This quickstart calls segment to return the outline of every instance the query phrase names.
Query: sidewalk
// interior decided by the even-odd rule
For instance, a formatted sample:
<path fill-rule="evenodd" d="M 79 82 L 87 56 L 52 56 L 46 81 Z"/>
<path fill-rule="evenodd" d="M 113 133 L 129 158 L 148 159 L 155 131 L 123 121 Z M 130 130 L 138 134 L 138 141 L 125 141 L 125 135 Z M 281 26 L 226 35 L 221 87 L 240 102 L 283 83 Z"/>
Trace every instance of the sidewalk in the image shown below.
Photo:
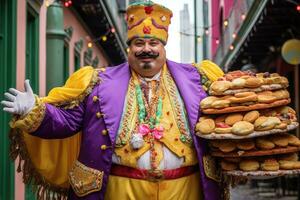
<path fill-rule="evenodd" d="M 271 191 L 260 191 L 256 188 L 251 188 L 249 183 L 245 185 L 241 185 L 231 189 L 231 200 L 268 200 L 272 199 L 281 200 L 297 200 L 297 197 L 281 197 L 277 195 L 276 194 L 275 192 Z"/>

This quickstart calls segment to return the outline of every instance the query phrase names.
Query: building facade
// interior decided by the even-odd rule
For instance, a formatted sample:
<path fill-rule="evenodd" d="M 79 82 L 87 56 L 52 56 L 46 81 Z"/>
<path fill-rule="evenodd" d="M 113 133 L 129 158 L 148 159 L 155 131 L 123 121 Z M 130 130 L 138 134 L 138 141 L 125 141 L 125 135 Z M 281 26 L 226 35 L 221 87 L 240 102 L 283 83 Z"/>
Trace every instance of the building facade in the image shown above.
<path fill-rule="evenodd" d="M 182 10 L 180 10 L 180 52 L 181 62 L 187 63 L 194 62 L 194 28 L 193 24 L 191 24 L 190 14 L 189 11 L 188 4 L 184 4 Z"/>
<path fill-rule="evenodd" d="M 4 99 L 3 93 L 12 87 L 22 91 L 25 79 L 29 79 L 35 93 L 41 96 L 45 96 L 51 88 L 63 85 L 67 78 L 75 71 L 83 66 L 89 65 L 95 67 L 105 67 L 119 64 L 127 60 L 127 56 L 125 39 L 126 33 L 125 14 L 126 0 L 111 1 L 107 0 L 99 1 L 88 0 L 90 1 L 50 0 L 0 0 L 0 74 L 1 80 L 0 89 L 1 99 Z M 0 146 L 0 199 L 4 199 L 31 200 L 35 199 L 30 187 L 23 184 L 21 179 L 22 175 L 17 173 L 18 164 L 10 161 L 9 154 L 8 134 L 9 130 L 8 123 L 11 116 L 3 112 L 0 112 L 0 123 L 1 127 Z"/>

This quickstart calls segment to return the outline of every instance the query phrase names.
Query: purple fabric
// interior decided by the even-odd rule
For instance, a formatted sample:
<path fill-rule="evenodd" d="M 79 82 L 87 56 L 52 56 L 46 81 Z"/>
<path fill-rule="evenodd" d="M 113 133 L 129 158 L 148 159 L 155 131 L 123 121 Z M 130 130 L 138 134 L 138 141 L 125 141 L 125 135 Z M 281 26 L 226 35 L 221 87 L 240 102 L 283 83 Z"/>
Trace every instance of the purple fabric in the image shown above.
<path fill-rule="evenodd" d="M 73 109 L 58 109 L 51 105 L 47 105 L 46 115 L 41 125 L 38 130 L 30 134 L 44 138 L 64 138 L 72 135 L 81 129 L 83 133 L 80 151 L 78 159 L 80 162 L 89 167 L 104 171 L 103 185 L 101 191 L 92 193 L 83 197 L 77 197 L 70 188 L 69 199 L 100 200 L 104 199 L 109 174 L 112 162 L 112 158 L 114 143 L 119 126 L 126 94 L 128 87 L 129 80 L 131 75 L 128 62 L 115 67 L 108 67 L 106 71 L 99 74 L 102 81 L 99 85 L 95 86 L 90 95 L 77 107 Z M 202 189 L 205 200 L 215 200 L 220 199 L 220 192 L 216 182 L 206 177 L 203 168 L 202 158 L 206 149 L 205 142 L 196 137 L 193 131 L 198 118 L 200 116 L 199 107 L 200 102 L 206 95 L 200 84 L 200 77 L 195 67 L 185 64 L 181 64 L 170 61 L 167 61 L 167 65 L 183 99 L 188 115 L 190 125 L 190 129 L 192 133 L 199 161 Z M 104 113 L 104 117 L 99 119 L 95 116 L 97 112 Z M 109 135 L 101 135 L 103 129 L 108 129 Z M 93 96 L 99 96 L 99 102 L 93 102 Z M 105 145 L 110 148 L 105 150 L 101 150 L 101 145 Z"/>

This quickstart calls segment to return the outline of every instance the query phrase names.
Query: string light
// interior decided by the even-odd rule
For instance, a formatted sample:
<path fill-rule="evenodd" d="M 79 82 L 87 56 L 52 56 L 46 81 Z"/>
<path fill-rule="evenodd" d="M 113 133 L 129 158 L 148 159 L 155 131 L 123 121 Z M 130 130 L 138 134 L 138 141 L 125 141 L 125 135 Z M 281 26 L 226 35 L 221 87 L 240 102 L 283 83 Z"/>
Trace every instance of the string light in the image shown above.
<path fill-rule="evenodd" d="M 218 45 L 219 43 L 219 39 L 216 39 L 215 43 Z"/>
<path fill-rule="evenodd" d="M 234 46 L 232 45 L 230 45 L 229 49 L 232 50 L 234 49 Z"/>
<path fill-rule="evenodd" d="M 226 28 L 228 25 L 228 20 L 224 20 L 224 22 L 223 23 Z"/>
<path fill-rule="evenodd" d="M 93 46 L 92 42 L 88 42 L 88 48 L 92 48 Z"/>
<path fill-rule="evenodd" d="M 296 8 L 297 11 L 300 12 L 300 5 L 297 5 Z"/>
<path fill-rule="evenodd" d="M 115 31 L 115 28 L 111 28 L 111 32 L 114 33 L 115 33 L 116 29 Z"/>
<path fill-rule="evenodd" d="M 64 3 L 65 8 L 66 7 L 70 7 L 72 3 L 72 0 L 65 0 Z"/>
<path fill-rule="evenodd" d="M 45 2 L 46 7 L 49 7 L 49 1 L 47 0 Z"/>
<path fill-rule="evenodd" d="M 101 38 L 103 42 L 107 41 L 107 36 L 102 36 L 102 38 Z"/>
<path fill-rule="evenodd" d="M 202 37 L 200 36 L 197 37 L 197 41 L 199 44 L 202 40 Z"/>
<path fill-rule="evenodd" d="M 246 16 L 245 14 L 242 14 L 241 17 L 242 20 L 245 20 Z"/>
<path fill-rule="evenodd" d="M 130 49 L 128 47 L 126 50 L 128 54 L 130 50 Z"/>
<path fill-rule="evenodd" d="M 205 31 L 206 36 L 207 35 L 209 35 L 209 30 L 207 28 Z"/>
<path fill-rule="evenodd" d="M 232 36 L 232 38 L 236 38 L 236 33 L 233 33 Z"/>

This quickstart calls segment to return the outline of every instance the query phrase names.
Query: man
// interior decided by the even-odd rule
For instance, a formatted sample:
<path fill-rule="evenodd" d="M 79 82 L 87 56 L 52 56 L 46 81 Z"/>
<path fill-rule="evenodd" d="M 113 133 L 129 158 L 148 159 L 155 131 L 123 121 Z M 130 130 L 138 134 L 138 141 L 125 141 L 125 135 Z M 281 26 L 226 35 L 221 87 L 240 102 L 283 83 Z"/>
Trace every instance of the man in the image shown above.
<path fill-rule="evenodd" d="M 16 115 L 10 124 L 13 129 L 11 136 L 13 146 L 12 154 L 25 160 L 23 168 L 25 180 L 32 180 L 34 184 L 42 186 L 38 192 L 39 197 L 52 199 L 52 195 L 63 195 L 64 190 L 68 185 L 61 181 L 65 176 L 65 171 L 69 171 L 69 183 L 71 186 L 68 195 L 68 199 L 186 199 L 190 200 L 199 199 L 212 200 L 221 198 L 213 163 L 207 155 L 206 143 L 195 136 L 194 131 L 195 125 L 200 115 L 199 108 L 200 102 L 206 95 L 200 84 L 201 79 L 197 68 L 191 65 L 175 63 L 166 59 L 165 45 L 168 37 L 168 28 L 172 15 L 170 10 L 160 5 L 150 2 L 133 4 L 127 9 L 128 35 L 128 43 L 129 47 L 128 62 L 115 67 L 98 70 L 88 67 L 84 67 L 72 75 L 63 87 L 53 89 L 46 98 L 35 98 L 28 81 L 25 81 L 25 93 L 10 88 L 9 93 L 5 93 L 7 100 L 2 102 L 4 110 Z M 78 143 L 68 144 L 72 148 L 66 149 L 61 143 L 81 130 L 81 140 L 79 155 L 77 156 Z M 46 145 L 47 141 L 41 140 L 36 138 L 53 139 L 62 139 L 51 141 L 53 145 Z M 56 173 L 48 172 L 53 168 Z"/>

